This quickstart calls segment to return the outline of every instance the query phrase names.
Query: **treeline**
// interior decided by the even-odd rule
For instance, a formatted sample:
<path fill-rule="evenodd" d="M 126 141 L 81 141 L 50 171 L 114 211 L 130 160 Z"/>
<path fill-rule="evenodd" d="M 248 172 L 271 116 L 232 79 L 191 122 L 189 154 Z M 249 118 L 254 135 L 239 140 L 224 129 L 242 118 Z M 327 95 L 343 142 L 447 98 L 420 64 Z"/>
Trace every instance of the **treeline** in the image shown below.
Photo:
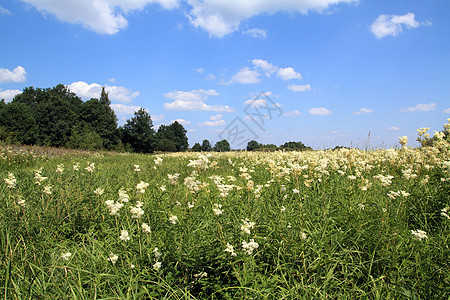
<path fill-rule="evenodd" d="M 138 110 L 131 119 L 127 120 L 125 126 L 119 127 L 117 118 L 110 106 L 110 101 L 104 87 L 98 100 L 94 98 L 84 102 L 64 85 L 60 84 L 55 87 L 43 89 L 30 87 L 24 89 L 22 93 L 15 96 L 11 103 L 0 100 L 0 140 L 10 143 L 93 150 L 98 150 L 102 149 L 146 153 L 156 151 L 185 151 L 188 147 L 188 140 L 185 128 L 177 122 L 167 125 L 161 125 L 157 132 L 153 128 L 153 123 L 150 115 L 143 109 Z"/>
<path fill-rule="evenodd" d="M 247 143 L 246 151 L 261 151 L 266 152 L 282 150 L 283 151 L 301 151 L 312 150 L 312 147 L 306 146 L 301 142 L 287 142 L 279 147 L 273 144 L 261 144 L 254 140 L 252 140 Z M 215 143 L 213 148 L 209 140 L 205 139 L 202 143 L 195 143 L 191 150 L 198 152 L 204 151 L 202 152 L 217 151 L 215 152 L 231 151 L 229 142 L 225 139 Z"/>

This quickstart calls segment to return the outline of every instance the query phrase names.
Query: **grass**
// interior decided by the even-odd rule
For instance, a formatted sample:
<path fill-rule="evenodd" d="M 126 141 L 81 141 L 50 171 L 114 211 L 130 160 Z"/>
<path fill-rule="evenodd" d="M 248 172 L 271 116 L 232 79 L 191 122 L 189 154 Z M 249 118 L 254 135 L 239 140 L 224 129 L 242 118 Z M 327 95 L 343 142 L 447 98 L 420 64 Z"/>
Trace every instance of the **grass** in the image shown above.
<path fill-rule="evenodd" d="M 446 166 L 450 157 L 449 144 L 441 144 L 439 148 L 362 151 L 354 149 L 350 150 L 279 153 L 216 153 L 209 155 L 191 153 L 156 155 L 74 152 L 49 155 L 3 149 L 0 176 L 6 179 L 11 171 L 17 181 L 13 188 L 4 180 L 0 184 L 0 285 L 3 299 L 73 298 L 78 299 L 237 299 L 449 299 L 450 295 L 450 220 L 442 214 L 442 209 L 450 206 L 449 170 Z M 106 200 L 124 204 L 117 215 L 111 215 Z M 135 218 L 130 208 L 135 207 L 142 201 L 143 216 Z M 241 245 L 252 241 L 258 245 L 249 255 Z M 118 189 L 124 189 L 129 197 L 129 202 L 119 201 Z M 138 193 L 135 186 L 142 181 L 149 184 L 144 193 Z M 255 223 L 249 234 L 244 232 L 242 226 L 245 221 Z M 411 231 L 423 230 L 427 237 L 419 240 Z M 384 183 L 378 174 L 393 176 L 391 184 Z M 167 174 L 180 174 L 175 184 L 171 184 Z M 122 229 L 128 232 L 130 240 L 121 240 Z M 39 169 L 44 179 L 37 185 L 36 173 Z M 222 214 L 214 214 L 215 204 L 221 205 Z M 141 223 L 148 224 L 152 232 L 145 232 Z M 178 217 L 175 225 L 168 220 L 171 216 Z M 102 195 L 93 193 L 98 187 L 104 190 Z M 224 251 L 230 244 L 235 254 Z M 51 194 L 44 193 L 47 186 L 51 186 Z M 110 259 L 112 254 L 118 257 L 114 264 Z M 162 164 L 156 164 L 157 157 L 162 158 Z M 67 260 L 61 256 L 71 252 Z"/>

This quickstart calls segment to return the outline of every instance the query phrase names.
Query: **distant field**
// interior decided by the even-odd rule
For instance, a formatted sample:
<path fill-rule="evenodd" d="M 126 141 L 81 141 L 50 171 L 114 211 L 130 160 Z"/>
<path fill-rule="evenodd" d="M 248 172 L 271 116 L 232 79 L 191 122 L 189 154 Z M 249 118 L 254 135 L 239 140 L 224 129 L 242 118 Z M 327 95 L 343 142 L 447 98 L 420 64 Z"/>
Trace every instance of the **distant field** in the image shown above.
<path fill-rule="evenodd" d="M 201 154 L 191 153 L 151 155 L 56 151 L 47 156 L 48 151 L 14 150 L 3 146 L 0 152 L 0 280 L 3 299 L 307 299 L 450 299 L 450 145 L 443 142 L 433 147 L 369 151 L 346 149 L 324 151 L 257 153 L 248 152 Z"/>

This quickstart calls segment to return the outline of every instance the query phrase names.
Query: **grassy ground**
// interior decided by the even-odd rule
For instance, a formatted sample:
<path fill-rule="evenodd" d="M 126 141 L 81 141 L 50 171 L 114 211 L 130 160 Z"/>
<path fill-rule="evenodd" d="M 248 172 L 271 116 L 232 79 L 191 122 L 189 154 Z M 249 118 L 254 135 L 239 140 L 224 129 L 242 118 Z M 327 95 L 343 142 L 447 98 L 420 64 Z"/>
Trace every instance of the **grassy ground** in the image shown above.
<path fill-rule="evenodd" d="M 0 272 L 1 294 L 4 299 L 237 299 L 449 299 L 450 295 L 450 210 L 450 159 L 449 144 L 443 143 L 433 148 L 366 151 L 350 150 L 278 153 L 218 153 L 207 155 L 192 153 L 151 155 L 75 152 L 46 155 L 47 151 L 1 149 L 0 159 Z"/>

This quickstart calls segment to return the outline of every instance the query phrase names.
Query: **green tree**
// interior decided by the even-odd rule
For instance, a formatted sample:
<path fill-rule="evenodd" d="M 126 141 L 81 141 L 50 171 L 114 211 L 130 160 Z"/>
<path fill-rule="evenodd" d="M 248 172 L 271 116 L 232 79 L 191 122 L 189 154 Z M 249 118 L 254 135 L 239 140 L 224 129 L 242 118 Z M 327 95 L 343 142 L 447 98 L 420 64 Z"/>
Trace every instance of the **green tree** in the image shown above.
<path fill-rule="evenodd" d="M 123 137 L 122 141 L 125 145 L 129 144 L 134 152 L 145 153 L 153 152 L 156 147 L 156 143 L 155 132 L 153 128 L 153 124 L 150 115 L 142 108 L 134 113 L 134 117 L 128 120 L 126 124 L 123 127 Z"/>
<path fill-rule="evenodd" d="M 292 142 L 287 142 L 279 147 L 281 148 L 281 149 L 289 151 L 299 151 L 312 150 L 312 148 L 310 147 L 305 146 L 302 142 L 296 142 L 290 141 Z"/>
<path fill-rule="evenodd" d="M 216 142 L 214 147 L 213 150 L 218 152 L 222 152 L 229 151 L 231 150 L 229 142 L 225 139 L 222 140 L 217 142 Z"/>
<path fill-rule="evenodd" d="M 195 143 L 193 147 L 192 146 L 192 151 L 199 152 L 203 151 L 202 150 L 202 145 L 201 147 L 200 143 Z"/>
<path fill-rule="evenodd" d="M 256 141 L 252 140 L 247 143 L 247 151 L 253 151 L 261 147 L 262 147 L 262 145 Z"/>
<path fill-rule="evenodd" d="M 4 104 L 0 109 L 0 125 L 2 128 L 2 134 L 1 138 L 9 143 L 15 143 L 32 144 L 35 142 L 35 138 L 37 129 L 35 120 L 32 112 L 30 107 L 23 103 L 11 102 L 12 103 Z"/>
<path fill-rule="evenodd" d="M 175 147 L 175 151 L 186 151 L 188 147 L 188 139 L 186 135 L 187 131 L 179 122 L 175 121 L 170 126 L 162 125 L 160 126 L 156 135 L 156 136 L 159 141 L 166 140 L 170 141 Z M 162 145 L 167 145 L 166 141 Z M 166 150 L 160 150 L 163 151 L 168 151 Z"/>
<path fill-rule="evenodd" d="M 209 140 L 205 139 L 206 140 L 203 140 L 201 147 L 201 151 L 208 152 L 212 150 L 212 148 L 211 144 Z"/>
<path fill-rule="evenodd" d="M 157 147 L 156 150 L 161 151 L 172 152 L 176 152 L 177 150 L 176 145 L 170 140 L 165 138 L 163 139 L 159 139 L 157 143 Z"/>

